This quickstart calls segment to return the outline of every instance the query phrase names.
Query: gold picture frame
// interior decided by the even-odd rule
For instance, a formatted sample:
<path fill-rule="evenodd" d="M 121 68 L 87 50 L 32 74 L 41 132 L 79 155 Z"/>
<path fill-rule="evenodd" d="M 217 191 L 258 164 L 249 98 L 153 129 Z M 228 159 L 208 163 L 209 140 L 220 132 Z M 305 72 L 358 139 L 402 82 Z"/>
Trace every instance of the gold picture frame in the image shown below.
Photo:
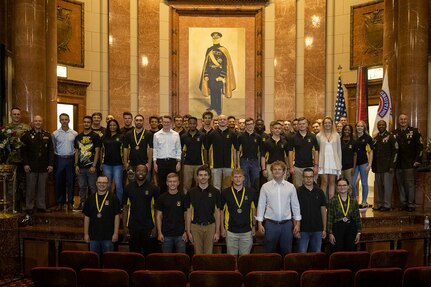
<path fill-rule="evenodd" d="M 350 69 L 352 70 L 362 65 L 370 66 L 375 66 L 382 65 L 383 59 L 383 37 L 384 5 L 384 1 L 375 1 L 351 7 L 351 31 L 350 60 Z"/>
<path fill-rule="evenodd" d="M 237 89 L 233 91 L 231 95 L 222 95 L 222 114 L 232 114 L 239 117 L 252 117 L 257 118 L 262 116 L 263 62 L 263 16 L 264 4 L 252 4 L 254 5 L 238 6 L 222 6 L 211 4 L 199 6 L 187 4 L 179 5 L 171 5 L 171 58 L 170 65 L 172 73 L 171 80 L 171 109 L 173 114 L 186 114 L 191 113 L 199 118 L 210 102 L 209 97 L 205 97 L 205 93 L 200 94 L 199 80 L 201 79 L 206 49 L 212 45 L 211 33 L 216 32 L 222 33 L 221 43 L 232 55 Z M 202 42 L 204 49 L 197 49 L 197 38 Z M 197 61 L 193 62 L 194 53 L 198 54 Z M 215 115 L 220 113 L 213 109 Z M 234 35 L 239 35 L 236 39 Z"/>
<path fill-rule="evenodd" d="M 80 67 L 84 67 L 84 57 L 85 53 L 84 48 L 84 3 L 79 1 L 69 0 L 58 0 L 57 5 L 57 55 L 58 63 L 71 66 Z"/>

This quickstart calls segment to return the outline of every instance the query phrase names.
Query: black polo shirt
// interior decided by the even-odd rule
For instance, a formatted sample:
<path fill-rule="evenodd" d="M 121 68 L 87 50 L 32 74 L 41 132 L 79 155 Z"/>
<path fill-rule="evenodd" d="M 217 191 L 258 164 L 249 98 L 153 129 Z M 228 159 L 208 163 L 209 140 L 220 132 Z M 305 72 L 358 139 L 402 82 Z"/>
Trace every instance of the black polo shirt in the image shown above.
<path fill-rule="evenodd" d="M 115 220 L 115 216 L 121 213 L 121 208 L 120 203 L 117 197 L 114 193 L 110 193 L 103 195 L 99 195 L 97 192 L 89 196 L 84 205 L 83 211 L 84 215 L 90 218 L 89 229 L 89 235 L 91 240 L 111 240 L 114 232 Z M 97 208 L 96 199 L 96 195 L 98 198 L 99 208 L 102 207 L 101 211 L 102 217 L 98 217 L 97 215 L 99 212 Z M 102 205 L 105 195 L 107 196 L 103 206 Z"/>
<path fill-rule="evenodd" d="M 364 133 L 362 136 L 357 139 L 357 165 L 361 165 L 367 163 L 368 163 L 368 158 L 367 154 L 373 147 L 373 141 L 370 135 Z"/>
<path fill-rule="evenodd" d="M 154 226 L 154 212 L 153 208 L 156 201 L 159 193 L 158 188 L 154 186 L 150 183 L 146 181 L 140 186 L 138 185 L 137 180 L 129 184 L 125 189 L 123 195 L 123 205 L 130 204 L 128 226 L 130 229 L 141 230 L 151 230 Z"/>
<path fill-rule="evenodd" d="M 136 141 L 135 138 L 135 128 L 126 134 L 124 138 L 124 147 L 129 149 L 129 161 L 131 166 L 136 166 L 140 164 L 144 164 L 148 163 L 148 149 L 153 148 L 153 134 L 144 128 L 140 133 L 136 134 Z M 139 142 L 139 149 L 136 149 L 137 145 L 137 142 Z M 141 138 L 142 135 L 142 140 Z"/>
<path fill-rule="evenodd" d="M 236 151 L 237 141 L 237 135 L 228 128 L 223 131 L 218 128 L 206 135 L 206 146 L 211 164 L 210 168 L 234 168 L 234 159 Z"/>
<path fill-rule="evenodd" d="M 223 209 L 225 222 L 220 223 L 225 225 L 226 230 L 235 233 L 243 233 L 251 231 L 252 223 L 252 214 L 251 209 L 256 208 L 257 204 L 257 200 L 256 193 L 253 189 L 246 187 L 240 190 L 235 190 L 232 186 L 223 190 L 221 196 L 221 205 Z M 238 204 L 241 205 L 240 211 L 242 212 L 238 213 Z M 237 202 L 235 199 L 233 192 L 236 194 Z M 244 193 L 244 198 L 241 204 L 243 195 Z"/>
<path fill-rule="evenodd" d="M 202 127 L 203 128 L 199 129 L 200 132 L 206 134 L 208 134 L 212 132 L 213 130 L 214 132 L 214 128 L 212 126 L 211 129 L 207 131 L 208 130 L 206 130 Z"/>
<path fill-rule="evenodd" d="M 193 136 L 190 131 L 185 133 L 181 137 L 181 142 L 183 154 L 184 164 L 189 165 L 204 165 L 204 148 L 205 134 L 197 130 Z"/>
<path fill-rule="evenodd" d="M 220 191 L 212 186 L 210 184 L 206 189 L 202 190 L 198 185 L 189 190 L 186 196 L 186 202 L 185 206 L 188 208 L 191 208 L 192 214 L 192 223 L 202 224 L 203 223 L 215 223 L 214 212 L 215 208 L 220 209 L 221 205 L 220 196 Z"/>
<path fill-rule="evenodd" d="M 124 139 L 124 135 L 122 134 L 115 134 L 114 136 L 110 137 L 109 138 L 106 134 L 102 139 L 102 145 L 104 149 L 103 162 L 104 164 L 111 165 L 122 165 L 122 152 Z"/>
<path fill-rule="evenodd" d="M 185 202 L 185 197 L 180 191 L 175 194 L 171 194 L 168 192 L 163 193 L 157 200 L 155 208 L 162 212 L 162 232 L 164 236 L 182 236 L 185 230 L 185 225 L 184 212 L 186 211 Z"/>
<path fill-rule="evenodd" d="M 341 141 L 342 157 L 342 170 L 345 170 L 353 168 L 354 160 L 354 156 L 357 151 L 357 141 L 353 139 L 346 141 L 342 139 Z"/>
<path fill-rule="evenodd" d="M 238 146 L 237 150 L 241 151 L 240 152 L 240 156 L 241 158 L 250 159 L 257 159 L 258 157 L 258 153 L 261 151 L 262 147 L 262 140 L 260 136 L 256 133 L 240 132 L 237 137 Z"/>
<path fill-rule="evenodd" d="M 262 154 L 265 158 L 267 163 L 270 164 L 278 160 L 285 162 L 285 160 L 287 157 L 287 152 L 288 144 L 286 140 L 282 137 L 279 138 L 281 139 L 277 141 L 270 137 L 265 141 L 263 143 Z"/>
<path fill-rule="evenodd" d="M 323 192 L 320 188 L 314 185 L 313 189 L 311 191 L 303 185 L 297 189 L 297 194 L 301 212 L 301 231 L 306 232 L 314 232 L 323 231 L 323 226 L 321 212 L 321 206 L 327 206 L 325 194 Z"/>
<path fill-rule="evenodd" d="M 134 129 L 134 128 L 132 125 L 130 128 L 124 127 L 123 126 L 120 130 L 121 133 L 125 135 L 126 133 Z"/>
<path fill-rule="evenodd" d="M 314 166 L 313 157 L 313 151 L 319 151 L 319 145 L 316 136 L 312 133 L 308 132 L 304 137 L 297 131 L 293 136 L 290 137 L 291 141 L 289 145 L 289 151 L 294 151 L 295 155 L 294 162 L 294 166 L 300 168 L 310 167 Z"/>

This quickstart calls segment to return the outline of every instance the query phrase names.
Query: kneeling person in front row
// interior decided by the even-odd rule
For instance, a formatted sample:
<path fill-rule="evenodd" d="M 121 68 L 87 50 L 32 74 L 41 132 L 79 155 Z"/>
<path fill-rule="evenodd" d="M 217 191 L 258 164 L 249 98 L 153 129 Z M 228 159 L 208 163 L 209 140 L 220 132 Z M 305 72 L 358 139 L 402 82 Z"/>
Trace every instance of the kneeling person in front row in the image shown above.
<path fill-rule="evenodd" d="M 256 208 L 255 210 L 256 195 L 255 191 L 251 188 L 244 186 L 245 175 L 242 169 L 234 169 L 231 176 L 232 182 L 232 187 L 224 189 L 221 195 L 221 199 L 223 210 L 221 214 L 221 233 L 222 237 L 226 237 L 227 253 L 234 255 L 250 254 L 253 243 L 253 237 L 255 234 L 255 219 Z"/>
<path fill-rule="evenodd" d="M 156 220 L 158 235 L 158 240 L 162 242 L 162 251 L 165 253 L 170 253 L 174 250 L 179 253 L 185 253 L 186 250 L 187 234 L 185 230 L 185 222 L 186 210 L 185 206 L 184 195 L 177 190 L 180 183 L 178 174 L 174 173 L 168 173 L 166 184 L 168 188 L 168 191 L 160 195 L 155 206 L 156 212 Z"/>
<path fill-rule="evenodd" d="M 258 229 L 265 237 L 265 252 L 276 252 L 279 246 L 280 253 L 284 255 L 292 251 L 292 247 L 293 235 L 298 236 L 300 228 L 301 213 L 296 191 L 294 185 L 284 180 L 285 173 L 287 168 L 285 163 L 281 161 L 275 161 L 271 166 L 271 170 L 273 175 L 273 179 L 262 186 L 260 193 L 256 219 L 258 222 Z M 263 223 L 265 221 L 265 227 Z"/>
<path fill-rule="evenodd" d="M 97 188 L 97 192 L 91 195 L 85 202 L 83 212 L 85 216 L 84 219 L 84 240 L 90 244 L 90 251 L 96 252 L 100 255 L 105 252 L 110 251 L 114 251 L 114 243 L 118 241 L 118 235 L 120 220 L 121 206 L 119 201 L 115 194 L 108 192 L 108 178 L 103 175 L 98 177 L 96 182 Z"/>

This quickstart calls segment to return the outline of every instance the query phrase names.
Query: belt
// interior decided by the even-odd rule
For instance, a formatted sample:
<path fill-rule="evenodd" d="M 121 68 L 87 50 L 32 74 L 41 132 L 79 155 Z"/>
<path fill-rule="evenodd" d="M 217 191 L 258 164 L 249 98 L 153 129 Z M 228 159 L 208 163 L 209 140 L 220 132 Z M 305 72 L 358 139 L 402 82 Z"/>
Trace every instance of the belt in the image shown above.
<path fill-rule="evenodd" d="M 203 222 L 199 223 L 195 222 L 192 222 L 192 224 L 201 225 L 201 226 L 205 226 L 215 223 L 213 222 Z"/>
<path fill-rule="evenodd" d="M 291 221 L 291 219 L 285 220 L 277 221 L 270 219 L 264 219 L 267 221 L 272 223 L 281 225 L 282 224 L 289 223 L 287 222 Z"/>
<path fill-rule="evenodd" d="M 57 155 L 58 158 L 65 159 L 70 159 L 74 158 L 74 155 Z"/>
<path fill-rule="evenodd" d="M 174 158 L 157 158 L 156 161 L 171 161 L 175 160 L 175 161 L 178 159 Z"/>

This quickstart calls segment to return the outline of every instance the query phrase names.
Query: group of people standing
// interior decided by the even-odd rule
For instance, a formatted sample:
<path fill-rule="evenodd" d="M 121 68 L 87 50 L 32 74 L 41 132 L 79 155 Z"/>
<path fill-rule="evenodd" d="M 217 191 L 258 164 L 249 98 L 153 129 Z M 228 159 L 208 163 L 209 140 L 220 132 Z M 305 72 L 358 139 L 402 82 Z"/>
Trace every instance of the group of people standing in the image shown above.
<path fill-rule="evenodd" d="M 162 241 L 163 251 L 185 251 L 185 241 L 192 241 L 196 253 L 212 253 L 213 243 L 221 237 L 226 237 L 229 254 L 241 254 L 250 252 L 255 231 L 265 234 L 265 251 L 291 252 L 294 237 L 298 238 L 298 251 L 320 251 L 322 239 L 327 237 L 336 250 L 352 250 L 360 237 L 359 207 L 367 208 L 368 174 L 371 167 L 376 175 L 378 205 L 373 208 L 384 211 L 391 209 L 391 197 L 394 171 L 396 170 L 402 208 L 414 211 L 414 173 L 421 160 L 423 146 L 420 134 L 417 129 L 408 126 L 407 115 L 399 115 L 399 127 L 392 133 L 388 132 L 385 121 L 378 122 L 379 134 L 374 138 L 368 136 L 365 122 L 357 122 L 355 129 L 343 118 L 341 132 L 337 132 L 335 122 L 328 116 L 310 130 L 308 120 L 302 117 L 291 121 L 273 121 L 270 125 L 270 133 L 266 134 L 263 119 L 236 119 L 232 116 L 219 115 L 215 120 L 210 110 L 202 114 L 202 127 L 198 129 L 198 118 L 191 116 L 152 116 L 149 120 L 150 129 L 144 129 L 144 116 L 123 113 L 123 127 L 110 115 L 107 119 L 107 128 L 101 127 L 102 113 L 83 117 L 83 131 L 79 134 L 69 127 L 69 117 L 66 113 L 59 116 L 61 127 L 52 134 L 45 132 L 42 128 L 43 119 L 39 116 L 34 117 L 31 128 L 22 135 L 22 162 L 27 178 L 26 203 L 24 209 L 31 213 L 34 207 L 34 197 L 37 193 L 36 209 L 46 213 L 45 190 L 46 175 L 54 170 L 57 210 L 64 207 L 85 213 L 85 236 L 94 250 L 102 251 L 111 250 L 113 242 L 117 241 L 122 207 L 123 226 L 129 237 L 130 250 L 148 254 L 152 235 Z M 75 206 L 73 185 L 74 173 L 78 178 L 80 203 Z M 356 199 L 356 181 L 360 174 L 362 185 L 362 201 L 360 206 Z M 19 109 L 15 108 L 11 112 L 12 120 Z M 320 181 L 320 188 L 316 183 L 317 177 Z"/>

